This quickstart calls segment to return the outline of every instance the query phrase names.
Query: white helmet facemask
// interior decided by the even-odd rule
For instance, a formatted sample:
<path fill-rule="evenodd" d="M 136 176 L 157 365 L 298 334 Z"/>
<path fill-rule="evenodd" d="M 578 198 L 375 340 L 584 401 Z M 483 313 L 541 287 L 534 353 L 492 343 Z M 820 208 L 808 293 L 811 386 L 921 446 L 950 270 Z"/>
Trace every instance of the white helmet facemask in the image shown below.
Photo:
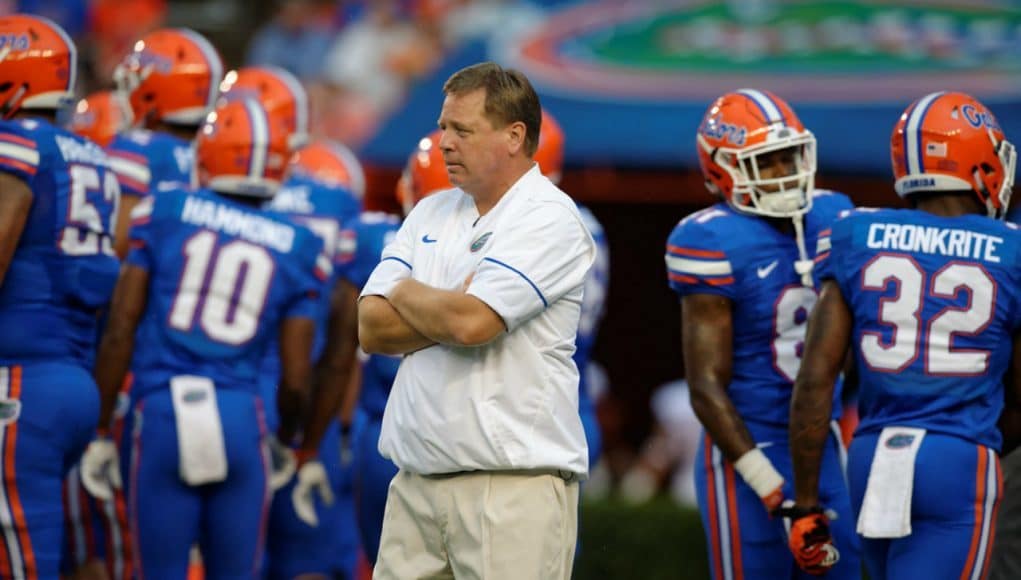
<path fill-rule="evenodd" d="M 808 256 L 805 239 L 803 217 L 811 210 L 816 168 L 816 139 L 809 130 L 798 131 L 790 127 L 777 123 L 767 128 L 766 141 L 750 147 L 738 148 L 719 147 L 715 152 L 717 164 L 730 174 L 733 183 L 732 194 L 728 201 L 735 210 L 745 213 L 770 218 L 790 218 L 793 222 L 799 255 L 795 268 L 805 286 L 813 287 L 811 274 L 813 262 Z M 787 149 L 791 149 L 793 160 L 793 171 L 787 175 L 775 177 L 763 177 L 759 157 Z M 700 145 L 708 149 L 708 143 L 699 135 Z"/>
<path fill-rule="evenodd" d="M 766 217 L 793 217 L 807 212 L 811 208 L 816 166 L 816 139 L 810 131 L 799 131 L 778 124 L 770 127 L 763 143 L 739 149 L 721 148 L 716 152 L 717 157 L 729 155 L 733 161 L 727 164 L 724 159 L 718 159 L 719 165 L 729 172 L 733 182 L 731 204 L 739 211 Z M 759 157 L 790 148 L 793 154 L 794 171 L 788 175 L 773 177 L 763 177 Z"/>

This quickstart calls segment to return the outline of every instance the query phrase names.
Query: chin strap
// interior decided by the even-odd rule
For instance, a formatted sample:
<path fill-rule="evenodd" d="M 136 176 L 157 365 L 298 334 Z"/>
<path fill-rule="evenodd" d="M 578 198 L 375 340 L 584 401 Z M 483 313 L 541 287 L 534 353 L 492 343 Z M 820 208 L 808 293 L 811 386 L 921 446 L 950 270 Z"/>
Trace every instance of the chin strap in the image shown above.
<path fill-rule="evenodd" d="M 815 288 L 811 274 L 814 264 L 813 260 L 809 258 L 806 248 L 804 232 L 804 213 L 799 213 L 792 218 L 795 234 L 796 243 L 798 248 L 799 258 L 794 265 L 796 273 L 801 277 L 801 281 L 804 286 L 808 288 Z"/>

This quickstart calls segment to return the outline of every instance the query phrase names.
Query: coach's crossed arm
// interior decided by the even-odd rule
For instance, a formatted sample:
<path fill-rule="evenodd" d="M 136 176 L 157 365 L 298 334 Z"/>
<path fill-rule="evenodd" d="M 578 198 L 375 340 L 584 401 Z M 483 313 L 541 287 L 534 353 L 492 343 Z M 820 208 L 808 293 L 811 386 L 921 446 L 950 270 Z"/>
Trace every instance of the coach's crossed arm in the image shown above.
<path fill-rule="evenodd" d="M 408 278 L 397 284 L 390 296 L 390 303 L 396 310 L 401 318 L 434 342 L 463 346 L 479 346 L 490 342 L 507 329 L 504 321 L 490 306 L 480 299 L 461 290 L 442 290 Z"/>
<path fill-rule="evenodd" d="M 358 339 L 363 350 L 368 353 L 397 356 L 413 352 L 436 343 L 422 334 L 404 319 L 387 298 L 379 295 L 368 295 L 361 298 L 358 303 Z"/>

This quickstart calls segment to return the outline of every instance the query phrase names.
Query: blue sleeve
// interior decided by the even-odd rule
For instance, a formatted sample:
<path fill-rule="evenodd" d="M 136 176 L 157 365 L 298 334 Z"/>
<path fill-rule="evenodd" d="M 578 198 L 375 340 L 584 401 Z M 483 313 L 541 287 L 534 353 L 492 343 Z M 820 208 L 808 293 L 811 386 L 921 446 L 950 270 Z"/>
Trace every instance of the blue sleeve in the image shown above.
<path fill-rule="evenodd" d="M 360 289 L 364 287 L 373 271 L 380 262 L 382 251 L 396 233 L 398 226 L 397 221 L 389 222 L 366 223 L 360 220 L 354 224 L 352 244 L 353 249 L 341 275 L 353 285 Z"/>
<path fill-rule="evenodd" d="M 687 217 L 678 224 L 669 237 L 665 256 L 669 286 L 681 296 L 692 294 L 715 294 L 734 299 L 737 293 L 733 266 L 729 255 L 721 242 L 722 237 L 714 225 L 719 224 L 718 218 L 714 218 L 711 208 Z"/>
<path fill-rule="evenodd" d="M 814 194 L 813 203 L 813 213 L 817 214 L 820 223 L 825 224 L 830 224 L 837 219 L 840 215 L 848 210 L 854 209 L 855 206 L 848 196 L 842 193 L 825 190 L 819 190 Z"/>
<path fill-rule="evenodd" d="M 294 282 L 291 286 L 292 290 L 284 308 L 283 318 L 306 318 L 317 319 L 319 315 L 320 298 L 329 291 L 328 284 L 332 276 L 332 267 L 331 262 L 324 252 L 323 243 L 317 236 L 305 230 L 299 230 L 296 255 L 286 256 L 294 265 L 293 272 Z"/>
<path fill-rule="evenodd" d="M 36 174 L 42 159 L 38 143 L 34 135 L 19 123 L 14 121 L 0 121 L 0 171 L 13 175 L 29 184 Z"/>
<path fill-rule="evenodd" d="M 165 212 L 165 203 L 158 203 L 153 196 L 146 196 L 132 209 L 129 233 L 129 253 L 125 258 L 125 262 L 151 272 L 155 261 L 153 241 L 158 239 L 154 233 L 155 225 L 159 217 L 158 212 Z"/>
<path fill-rule="evenodd" d="M 1021 287 L 1021 226 L 1009 221 L 1005 224 L 1009 231 L 1005 241 L 1011 245 L 1011 266 L 1008 270 L 1013 278 L 1007 286 L 1007 288 L 1017 288 Z M 1014 313 L 1012 323 L 1012 334 L 1015 334 L 1021 326 L 1021 296 L 1015 293 L 1013 296 Z"/>
<path fill-rule="evenodd" d="M 150 194 L 150 184 L 152 179 L 151 160 L 144 147 L 140 144 L 122 135 L 117 135 L 107 148 L 109 162 L 117 177 L 123 195 L 140 197 Z"/>
<path fill-rule="evenodd" d="M 852 252 L 854 215 L 850 213 L 845 213 L 845 217 L 838 218 L 830 228 L 825 229 L 820 232 L 816 250 L 813 273 L 819 284 L 828 279 L 837 281 L 846 297 L 846 270 L 843 266 L 847 255 Z"/>

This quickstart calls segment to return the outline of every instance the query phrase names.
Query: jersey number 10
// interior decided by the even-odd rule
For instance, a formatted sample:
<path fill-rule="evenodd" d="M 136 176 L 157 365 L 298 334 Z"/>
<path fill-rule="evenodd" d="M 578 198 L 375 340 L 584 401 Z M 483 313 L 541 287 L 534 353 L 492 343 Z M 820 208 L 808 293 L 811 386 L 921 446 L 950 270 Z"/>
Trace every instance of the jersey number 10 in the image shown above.
<path fill-rule="evenodd" d="M 186 261 L 169 318 L 170 326 L 184 332 L 191 331 L 201 302 L 201 310 L 198 315 L 200 325 L 207 336 L 216 341 L 233 345 L 240 345 L 252 339 L 256 334 L 274 271 L 274 260 L 265 248 L 239 240 L 231 241 L 221 247 L 217 247 L 217 234 L 204 229 L 191 237 L 184 246 Z"/>

